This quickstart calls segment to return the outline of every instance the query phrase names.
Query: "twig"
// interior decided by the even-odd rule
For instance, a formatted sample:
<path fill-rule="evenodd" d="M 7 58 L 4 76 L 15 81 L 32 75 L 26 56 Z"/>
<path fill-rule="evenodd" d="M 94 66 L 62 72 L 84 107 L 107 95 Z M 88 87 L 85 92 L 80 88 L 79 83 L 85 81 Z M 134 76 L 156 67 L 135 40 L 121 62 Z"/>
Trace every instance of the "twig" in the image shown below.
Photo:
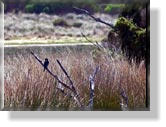
<path fill-rule="evenodd" d="M 67 72 L 62 65 L 58 59 L 57 62 L 60 67 L 65 74 L 69 80 L 72 91 L 74 93 L 74 97 L 73 95 L 74 99 L 78 102 L 76 103 L 80 103 L 79 104 L 82 108 L 82 104 L 81 104 L 79 95 L 76 90 L 76 88 L 75 88 L 73 83 L 70 77 Z"/>
<path fill-rule="evenodd" d="M 64 92 L 66 91 L 64 91 L 64 90 L 57 87 L 55 88 L 60 91 L 60 92 L 66 96 L 68 96 L 70 98 L 73 96 Z"/>
<path fill-rule="evenodd" d="M 97 66 L 93 74 L 93 78 L 94 80 L 97 73 L 99 70 L 99 66 Z"/>
<path fill-rule="evenodd" d="M 114 25 L 106 22 L 102 20 L 99 18 L 97 18 L 90 14 L 90 12 L 84 9 L 81 9 L 77 7 L 73 7 L 74 10 L 80 13 L 86 14 L 87 15 L 94 19 L 96 22 L 99 22 L 104 24 L 114 29 Z"/>
<path fill-rule="evenodd" d="M 89 39 L 88 38 L 86 35 L 81 32 L 81 34 L 87 41 L 91 43 L 99 49 L 103 48 L 105 47 L 102 47 L 96 40 L 95 43 Z"/>
<path fill-rule="evenodd" d="M 65 74 L 69 80 L 71 87 L 76 94 L 76 90 L 70 77 L 67 72 L 62 65 L 58 59 L 57 62 L 60 67 Z"/>
<path fill-rule="evenodd" d="M 109 52 L 110 50 L 107 48 L 106 48 L 98 43 L 97 40 L 94 44 L 90 39 L 88 39 L 86 35 L 84 35 L 81 31 L 82 36 L 89 42 L 93 44 L 95 46 L 100 50 L 101 50 L 105 53 L 110 57 L 111 57 L 112 60 L 112 57 Z M 119 52 L 119 50 L 117 51 L 114 45 L 113 45 L 109 43 L 112 47 L 112 51 Z"/>

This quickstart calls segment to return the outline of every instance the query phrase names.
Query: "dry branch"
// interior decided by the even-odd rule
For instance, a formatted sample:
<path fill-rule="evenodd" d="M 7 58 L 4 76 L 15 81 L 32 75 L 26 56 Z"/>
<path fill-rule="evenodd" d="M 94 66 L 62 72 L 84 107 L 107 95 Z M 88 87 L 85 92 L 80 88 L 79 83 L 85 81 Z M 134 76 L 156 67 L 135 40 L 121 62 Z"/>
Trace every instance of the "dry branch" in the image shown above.
<path fill-rule="evenodd" d="M 77 93 L 73 84 L 71 85 L 73 85 L 72 88 L 66 84 L 61 81 L 58 77 L 58 76 L 54 74 L 47 68 L 45 68 L 49 74 L 55 78 L 58 82 L 59 83 L 61 84 L 66 88 L 70 90 L 71 90 L 71 92 L 75 93 L 72 95 L 71 93 L 71 95 L 77 103 L 79 107 L 82 107 L 82 105 L 80 101 L 78 100 L 80 100 Z M 31 53 L 34 57 L 43 67 L 44 69 L 44 65 L 40 59 L 32 52 Z M 59 61 L 58 59 L 57 61 L 59 65 L 63 71 L 64 73 L 68 75 L 67 73 Z M 67 95 L 63 90 L 57 87 L 55 87 L 63 93 L 63 94 Z M 70 81 L 71 83 L 73 82 L 71 81 Z"/>
<path fill-rule="evenodd" d="M 95 43 L 89 39 L 88 38 L 85 34 L 81 32 L 81 34 L 87 41 L 91 43 L 99 49 L 102 49 L 105 48 L 96 41 L 95 42 Z"/>
<path fill-rule="evenodd" d="M 72 89 L 75 94 L 76 92 L 76 90 L 70 77 L 67 72 L 62 65 L 58 59 L 57 62 L 60 67 L 65 74 L 69 80 L 71 88 Z"/>
<path fill-rule="evenodd" d="M 78 102 L 76 103 L 80 103 L 79 104 L 82 108 L 82 105 L 80 101 L 80 97 L 77 91 L 76 92 L 76 88 L 74 86 L 73 82 L 65 69 L 62 65 L 58 59 L 57 62 L 60 67 L 65 74 L 69 80 L 72 91 L 74 93 L 74 97 L 73 95 L 74 99 Z"/>
<path fill-rule="evenodd" d="M 99 65 L 98 68 L 97 66 L 94 72 L 92 76 L 91 74 L 89 77 L 90 85 L 90 98 L 89 102 L 88 107 L 90 107 L 91 111 L 93 108 L 93 104 L 94 92 L 95 82 L 94 84 L 95 77 L 99 69 Z"/>
<path fill-rule="evenodd" d="M 112 28 L 113 29 L 114 29 L 114 25 L 106 22 L 102 20 L 99 18 L 94 17 L 91 13 L 90 15 L 90 12 L 84 9 L 81 9 L 77 7 L 73 7 L 73 9 L 77 12 L 85 14 L 91 17 L 92 18 L 97 22 L 103 23 L 104 24 Z"/>
<path fill-rule="evenodd" d="M 71 90 L 72 92 L 72 90 L 68 85 L 64 83 L 59 79 L 57 75 L 53 74 L 48 68 L 45 68 L 50 75 L 52 76 L 60 83 L 66 88 Z M 44 69 L 44 65 L 40 59 L 36 56 L 35 55 L 32 51 L 31 53 L 35 58 L 43 67 Z"/>

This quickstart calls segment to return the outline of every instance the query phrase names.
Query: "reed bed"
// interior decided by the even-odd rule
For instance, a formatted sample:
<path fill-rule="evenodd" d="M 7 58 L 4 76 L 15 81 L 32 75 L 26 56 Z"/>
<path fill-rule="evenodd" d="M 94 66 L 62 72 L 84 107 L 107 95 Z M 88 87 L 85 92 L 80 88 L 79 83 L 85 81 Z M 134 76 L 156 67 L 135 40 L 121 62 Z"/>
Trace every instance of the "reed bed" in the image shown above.
<path fill-rule="evenodd" d="M 58 53 L 54 53 L 50 54 L 42 52 L 36 55 L 44 61 L 45 58 L 48 58 L 50 62 L 48 68 L 62 80 L 63 82 L 67 83 L 69 82 L 67 78 L 62 71 L 56 62 L 56 58 L 60 61 L 70 76 L 77 90 L 80 95 L 81 101 L 85 108 L 84 109 L 80 109 L 72 98 L 66 95 L 65 95 L 55 87 L 59 86 L 58 82 L 44 70 L 42 66 L 37 62 L 31 54 L 25 56 L 21 55 L 13 56 L 5 56 L 5 75 L 4 79 L 5 95 L 5 108 L 12 110 L 86 110 L 89 100 L 90 93 L 89 82 L 89 77 L 93 72 L 96 66 L 101 67 L 97 74 L 95 80 L 94 101 L 93 110 L 121 110 L 120 104 L 121 102 L 120 88 L 124 90 L 128 98 L 128 108 L 132 110 L 145 108 L 146 94 L 146 69 L 143 60 L 139 65 L 134 62 L 130 62 L 123 56 L 119 58 L 110 59 L 108 56 L 103 54 L 96 57 L 94 57 L 93 53 L 88 53 L 78 52 L 76 53 L 68 51 L 69 52 Z M 68 95 L 70 91 L 64 88 Z"/>

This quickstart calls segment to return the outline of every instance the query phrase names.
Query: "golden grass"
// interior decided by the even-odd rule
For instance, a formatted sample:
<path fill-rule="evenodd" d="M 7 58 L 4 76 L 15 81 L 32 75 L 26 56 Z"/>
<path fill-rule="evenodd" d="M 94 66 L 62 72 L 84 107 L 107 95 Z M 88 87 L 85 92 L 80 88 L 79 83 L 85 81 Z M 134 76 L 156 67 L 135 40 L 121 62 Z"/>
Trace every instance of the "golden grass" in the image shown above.
<path fill-rule="evenodd" d="M 63 82 L 68 83 L 68 80 L 56 62 L 56 59 L 59 59 L 64 67 L 67 71 L 71 77 L 77 90 L 80 94 L 81 100 L 84 106 L 87 106 L 89 99 L 89 75 L 92 74 L 96 66 L 100 66 L 100 69 L 96 76 L 95 83 L 94 110 L 120 110 L 120 95 L 119 88 L 123 88 L 128 96 L 129 102 L 129 109 L 133 110 L 139 108 L 145 108 L 146 90 L 146 69 L 143 61 L 140 65 L 136 65 L 134 62 L 130 63 L 124 58 L 111 60 L 108 56 L 102 55 L 96 59 L 91 55 L 86 53 L 75 53 L 69 52 L 58 54 L 47 54 L 43 53 L 37 55 L 43 60 L 47 57 L 50 61 L 49 68 L 53 72 L 58 75 Z M 80 110 L 75 102 L 71 97 L 65 96 L 59 91 L 55 88 L 57 84 L 58 85 L 54 78 L 50 76 L 47 72 L 44 72 L 42 67 L 30 54 L 26 56 L 19 55 L 14 57 L 5 57 L 5 108 L 13 110 L 76 110 Z M 67 89 L 66 92 L 71 93 Z"/>

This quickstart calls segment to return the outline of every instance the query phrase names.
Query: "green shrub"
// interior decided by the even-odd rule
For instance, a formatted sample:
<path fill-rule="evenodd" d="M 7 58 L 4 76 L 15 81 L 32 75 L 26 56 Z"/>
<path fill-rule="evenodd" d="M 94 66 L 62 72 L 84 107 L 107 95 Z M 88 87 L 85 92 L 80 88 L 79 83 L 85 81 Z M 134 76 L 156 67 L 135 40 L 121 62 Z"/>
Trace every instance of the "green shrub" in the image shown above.
<path fill-rule="evenodd" d="M 123 9 L 121 14 L 120 17 L 124 17 L 129 19 L 133 19 L 133 23 L 134 22 L 140 27 L 144 27 L 145 29 L 146 25 L 146 7 L 147 3 L 146 1 L 144 2 L 137 1 L 135 2 L 130 3 L 132 4 L 127 4 Z"/>
<path fill-rule="evenodd" d="M 42 0 L 38 1 L 36 0 L 32 0 L 28 2 L 30 3 L 28 4 L 34 4 L 35 6 L 34 12 L 37 13 L 45 12 L 48 13 L 62 13 L 73 12 L 73 8 L 71 7 L 76 6 L 81 8 L 85 8 L 90 11 L 93 12 L 97 10 L 97 5 L 95 0 L 74 0 L 76 1 L 70 0 L 47 0 L 49 1 Z"/>
<path fill-rule="evenodd" d="M 27 6 L 26 4 L 25 11 L 28 13 L 33 13 L 35 8 L 34 4 L 28 4 Z"/>
<path fill-rule="evenodd" d="M 127 17 L 132 17 L 137 13 L 138 13 L 139 10 L 146 7 L 146 2 L 141 2 L 143 1 L 139 2 L 141 1 L 135 1 L 137 2 L 133 2 L 129 4 L 125 4 L 127 5 L 124 7 L 122 12 L 120 16 Z"/>
<path fill-rule="evenodd" d="M 147 15 L 149 18 L 150 14 L 150 4 L 148 0 L 143 1 L 145 2 L 136 1 L 126 5 L 123 9 L 122 13 L 121 13 L 120 17 L 126 17 L 124 18 L 120 18 L 116 25 L 120 30 L 121 38 L 123 41 L 123 48 L 127 48 L 125 49 L 129 51 L 127 51 L 129 56 L 133 57 L 134 56 L 139 59 L 145 58 L 146 63 L 149 65 L 150 61 L 150 29 L 147 29 L 147 31 L 146 31 L 146 27 L 150 28 L 150 23 L 148 18 L 147 20 Z M 147 10 L 147 6 L 148 8 L 148 13 Z M 148 23 L 147 21 L 148 19 Z M 127 42 L 124 42 L 125 41 Z"/>
<path fill-rule="evenodd" d="M 118 30 L 119 34 L 120 37 L 122 41 L 120 42 L 122 43 L 121 46 L 123 51 L 125 52 L 129 59 L 136 58 L 136 60 L 140 61 L 141 59 L 145 59 L 146 57 L 146 29 L 141 28 L 135 25 L 134 22 L 123 17 L 120 17 L 117 21 L 115 25 L 115 28 Z"/>
<path fill-rule="evenodd" d="M 125 4 L 109 4 L 104 8 L 104 12 L 109 13 L 112 11 L 116 12 L 114 11 L 117 10 L 117 11 L 125 7 Z"/>
<path fill-rule="evenodd" d="M 62 13 L 73 12 L 73 8 L 71 7 L 77 6 L 77 7 L 86 9 L 90 11 L 90 12 L 94 12 L 98 10 L 99 8 L 96 0 L 74 0 L 76 1 L 70 0 L 38 0 L 23 0 L 23 2 L 20 2 L 20 0 L 10 1 L 12 0 L 6 0 L 5 3 L 5 5 L 7 5 L 6 11 L 10 11 L 10 12 L 16 9 L 17 7 L 19 10 L 20 11 L 24 11 L 30 13 L 41 13 L 43 12 L 51 14 L 54 13 Z"/>
<path fill-rule="evenodd" d="M 70 25 L 63 19 L 57 19 L 53 21 L 53 25 L 56 26 L 61 26 L 68 27 Z"/>

